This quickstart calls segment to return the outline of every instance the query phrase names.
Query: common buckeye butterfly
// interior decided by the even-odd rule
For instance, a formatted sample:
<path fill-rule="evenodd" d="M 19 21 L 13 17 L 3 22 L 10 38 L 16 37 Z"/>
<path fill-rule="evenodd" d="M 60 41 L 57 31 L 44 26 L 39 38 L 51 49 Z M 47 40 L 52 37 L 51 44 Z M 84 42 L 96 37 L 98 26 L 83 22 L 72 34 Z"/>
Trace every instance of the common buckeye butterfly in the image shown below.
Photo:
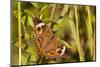
<path fill-rule="evenodd" d="M 35 25 L 34 23 L 35 27 L 35 31 L 36 37 L 35 41 L 36 47 L 38 51 L 39 56 L 45 56 L 49 58 L 55 58 L 63 56 L 63 54 L 64 54 L 66 49 L 64 45 L 63 46 L 59 38 L 55 35 L 50 27 L 42 22 L 40 19 L 35 17 L 34 20 Z"/>

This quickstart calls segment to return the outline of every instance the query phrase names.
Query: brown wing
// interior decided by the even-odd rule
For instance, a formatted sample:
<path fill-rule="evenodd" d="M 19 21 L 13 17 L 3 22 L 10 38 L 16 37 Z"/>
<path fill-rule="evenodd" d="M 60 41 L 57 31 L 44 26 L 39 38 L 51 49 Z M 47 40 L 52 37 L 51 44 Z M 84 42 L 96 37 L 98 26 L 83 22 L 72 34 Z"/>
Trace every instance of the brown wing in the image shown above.
<path fill-rule="evenodd" d="M 45 25 L 46 26 L 41 27 L 41 30 L 39 30 L 43 32 L 38 34 L 37 32 L 36 35 L 36 42 L 35 40 L 36 46 L 38 50 L 39 55 L 43 56 L 44 55 L 48 57 L 49 58 L 53 57 L 54 58 L 58 56 L 61 56 L 62 50 L 61 43 L 58 37 L 55 36 L 52 31 L 49 27 Z M 36 29 L 36 31 L 37 31 L 37 30 Z"/>
<path fill-rule="evenodd" d="M 42 28 L 42 33 L 41 34 L 37 34 L 36 32 L 36 38 L 35 42 L 39 52 L 41 53 L 39 54 L 43 53 L 44 47 L 48 45 L 47 43 L 49 38 L 53 33 L 52 34 L 52 30 L 49 30 L 51 29 L 46 26 L 45 26 L 43 27 Z"/>

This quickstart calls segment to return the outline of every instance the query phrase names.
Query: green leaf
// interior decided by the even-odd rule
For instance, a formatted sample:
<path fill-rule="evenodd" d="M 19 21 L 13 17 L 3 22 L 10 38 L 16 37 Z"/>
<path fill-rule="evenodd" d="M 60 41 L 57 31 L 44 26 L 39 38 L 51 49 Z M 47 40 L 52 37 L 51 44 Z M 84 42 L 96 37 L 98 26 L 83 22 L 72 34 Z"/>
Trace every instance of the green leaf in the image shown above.
<path fill-rule="evenodd" d="M 45 11 L 48 7 L 49 6 L 45 6 L 41 8 L 40 15 L 44 12 L 42 11 Z"/>
<path fill-rule="evenodd" d="M 38 7 L 38 3 L 31 2 L 31 3 L 33 6 L 34 7 Z"/>
<path fill-rule="evenodd" d="M 37 61 L 38 59 L 37 51 L 36 50 L 34 46 L 30 45 L 27 49 L 26 51 L 31 54 L 31 59 L 29 60 L 33 61 Z"/>
<path fill-rule="evenodd" d="M 26 65 L 28 60 L 29 54 L 25 53 L 22 53 L 21 56 L 21 63 L 22 65 Z"/>
<path fill-rule="evenodd" d="M 66 41 L 62 40 L 60 41 L 68 48 L 72 48 L 71 45 L 69 45 Z"/>
<path fill-rule="evenodd" d="M 61 39 L 64 39 L 67 32 L 69 32 L 70 26 L 67 24 L 69 24 L 68 19 L 66 16 L 65 18 L 61 19 L 60 18 L 55 26 L 54 24 L 53 31 L 56 31 L 56 35 Z"/>
<path fill-rule="evenodd" d="M 34 13 L 30 10 L 29 9 L 25 9 L 24 12 L 25 13 L 28 15 L 32 16 L 33 17 L 34 17 Z"/>
<path fill-rule="evenodd" d="M 28 22 L 27 20 L 28 24 L 29 25 L 31 25 L 34 29 L 34 23 L 33 25 L 32 17 L 30 16 L 28 16 Z"/>
<path fill-rule="evenodd" d="M 25 39 L 28 40 L 30 39 L 30 36 L 26 31 L 25 35 Z"/>
<path fill-rule="evenodd" d="M 21 47 L 23 50 L 26 46 L 26 44 L 22 43 L 21 42 Z M 17 47 L 19 47 L 19 42 L 16 42 L 14 45 Z"/>

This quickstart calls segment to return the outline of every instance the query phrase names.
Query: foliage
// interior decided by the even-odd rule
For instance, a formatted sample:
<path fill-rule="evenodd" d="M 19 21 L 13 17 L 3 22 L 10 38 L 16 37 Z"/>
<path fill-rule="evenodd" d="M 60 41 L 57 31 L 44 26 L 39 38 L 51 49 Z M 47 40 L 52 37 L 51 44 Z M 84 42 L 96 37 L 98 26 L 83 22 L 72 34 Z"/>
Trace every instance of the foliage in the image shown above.
<path fill-rule="evenodd" d="M 77 5 L 67 5 L 59 4 L 43 3 L 25 2 L 20 2 L 20 8 L 18 8 L 18 2 L 17 2 L 13 0 L 12 5 L 13 6 L 12 9 L 12 44 L 11 43 L 12 49 L 12 65 L 18 65 L 19 53 L 18 54 L 20 46 L 21 48 L 21 65 L 31 64 L 54 63 L 72 62 L 85 61 L 95 61 L 95 36 L 96 30 L 95 32 L 96 19 L 96 15 L 95 10 L 96 10 L 95 6 L 91 6 Z M 35 16 L 39 17 L 45 24 L 49 24 L 54 32 L 54 34 L 61 39 L 62 43 L 64 43 L 69 52 L 69 55 L 64 58 L 53 60 L 39 59 L 39 56 L 38 56 L 34 41 L 36 36 L 34 30 L 34 26 L 33 17 L 35 17 Z M 19 14 L 18 9 L 20 9 L 20 19 L 21 21 L 19 26 L 18 18 Z M 21 47 L 19 44 L 19 38 L 21 38 Z M 19 35 L 19 30 L 21 31 L 20 36 Z M 41 60 L 42 62 L 40 62 Z"/>

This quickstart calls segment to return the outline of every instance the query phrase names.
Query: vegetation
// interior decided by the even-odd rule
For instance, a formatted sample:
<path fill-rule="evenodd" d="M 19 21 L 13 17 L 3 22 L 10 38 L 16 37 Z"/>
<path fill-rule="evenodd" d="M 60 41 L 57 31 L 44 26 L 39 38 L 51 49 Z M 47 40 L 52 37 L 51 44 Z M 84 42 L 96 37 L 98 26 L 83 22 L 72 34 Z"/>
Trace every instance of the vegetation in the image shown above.
<path fill-rule="evenodd" d="M 95 55 L 96 55 L 95 52 L 96 40 L 95 42 L 96 28 L 96 8 L 95 6 L 81 5 L 58 4 L 44 3 L 25 2 L 17 2 L 14 0 L 13 0 L 12 5 L 12 36 L 11 47 L 12 45 L 11 52 L 11 61 L 12 65 L 20 65 L 37 64 L 47 64 L 58 63 L 73 62 L 90 61 L 94 61 L 96 60 Z M 56 60 L 50 60 L 40 59 L 39 56 L 38 56 L 34 41 L 36 36 L 34 30 L 34 26 L 33 17 L 35 17 L 35 16 L 39 17 L 45 24 L 49 24 L 51 27 L 53 31 L 57 31 L 53 33 L 62 40 L 61 41 L 65 44 L 65 45 L 69 52 L 69 55 L 64 58 L 63 58 Z M 38 59 L 39 59 L 41 60 L 39 62 Z"/>

